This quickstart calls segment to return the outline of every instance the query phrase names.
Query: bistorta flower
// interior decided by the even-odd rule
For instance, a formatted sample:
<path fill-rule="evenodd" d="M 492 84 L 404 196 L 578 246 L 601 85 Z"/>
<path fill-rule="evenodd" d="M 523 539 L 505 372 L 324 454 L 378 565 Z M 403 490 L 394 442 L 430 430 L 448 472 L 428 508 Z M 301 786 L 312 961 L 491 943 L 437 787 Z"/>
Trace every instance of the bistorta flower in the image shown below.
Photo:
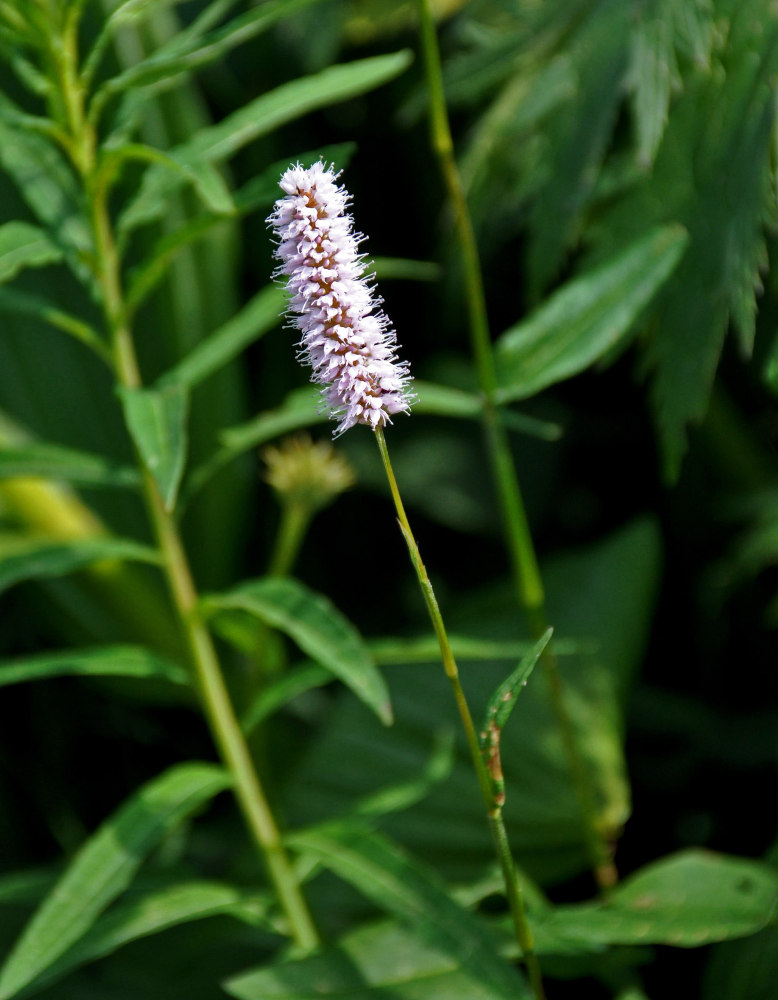
<path fill-rule="evenodd" d="M 396 337 L 365 274 L 366 264 L 357 247 L 363 237 L 353 232 L 353 220 L 347 210 L 350 198 L 344 187 L 338 185 L 334 168 L 318 161 L 305 170 L 299 163 L 286 170 L 279 183 L 285 195 L 277 201 L 268 220 L 279 239 L 275 255 L 280 262 L 278 273 L 288 276 L 289 308 L 295 314 L 294 323 L 302 334 L 300 356 L 313 369 L 312 380 L 323 387 L 323 397 L 332 417 L 339 419 L 336 436 L 360 422 L 376 430 L 391 422 L 391 415 L 411 410 L 410 376 L 407 363 L 396 360 Z"/>

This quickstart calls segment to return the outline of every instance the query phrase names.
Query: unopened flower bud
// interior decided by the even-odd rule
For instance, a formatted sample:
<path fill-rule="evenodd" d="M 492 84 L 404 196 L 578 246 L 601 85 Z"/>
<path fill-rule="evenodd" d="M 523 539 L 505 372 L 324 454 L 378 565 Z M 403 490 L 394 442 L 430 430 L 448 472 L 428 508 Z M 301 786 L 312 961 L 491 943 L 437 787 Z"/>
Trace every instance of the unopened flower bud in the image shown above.
<path fill-rule="evenodd" d="M 266 466 L 265 479 L 277 494 L 282 503 L 293 503 L 306 508 L 310 514 L 332 503 L 336 497 L 354 484 L 355 478 L 349 462 L 327 441 L 314 442 L 306 434 L 285 439 L 279 446 L 269 446 L 261 452 Z"/>

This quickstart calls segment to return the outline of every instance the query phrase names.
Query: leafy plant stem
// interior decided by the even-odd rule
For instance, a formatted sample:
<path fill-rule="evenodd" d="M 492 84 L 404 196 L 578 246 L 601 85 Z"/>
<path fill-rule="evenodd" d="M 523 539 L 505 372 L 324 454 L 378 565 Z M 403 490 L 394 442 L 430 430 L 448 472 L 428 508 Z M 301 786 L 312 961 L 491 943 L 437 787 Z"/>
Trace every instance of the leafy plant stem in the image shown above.
<path fill-rule="evenodd" d="M 417 0 L 420 17 L 422 46 L 429 98 L 432 147 L 438 159 L 447 194 L 453 207 L 455 229 L 461 255 L 472 349 L 483 400 L 483 418 L 489 455 L 506 532 L 513 578 L 520 605 L 524 610 L 534 639 L 538 640 L 548 628 L 545 593 L 510 445 L 496 397 L 497 382 L 478 250 L 461 179 L 456 162 L 446 106 L 440 57 L 430 0 Z M 603 889 L 609 888 L 618 879 L 609 838 L 600 832 L 594 790 L 565 701 L 563 686 L 555 653 L 550 642 L 540 657 L 548 683 L 553 712 L 563 741 L 569 769 L 581 812 L 588 851 L 598 885 Z"/>
<path fill-rule="evenodd" d="M 527 918 L 515 865 L 511 852 L 501 808 L 495 801 L 491 783 L 469 707 L 460 681 L 458 669 L 433 588 L 422 559 L 405 511 L 388 452 L 383 431 L 379 428 L 374 432 L 384 466 L 399 522 L 439 645 L 445 673 L 451 684 L 485 805 L 490 828 L 500 863 L 506 891 L 514 925 L 516 939 L 525 960 L 533 992 L 537 1000 L 545 1000 L 540 967 L 534 949 L 533 935 Z"/>
<path fill-rule="evenodd" d="M 162 558 L 162 563 L 178 621 L 198 683 L 202 705 L 219 752 L 232 776 L 235 794 L 251 834 L 264 859 L 294 940 L 308 950 L 318 945 L 318 936 L 233 709 L 213 641 L 200 612 L 198 595 L 175 520 L 165 504 L 153 477 L 138 455 L 146 507 Z M 136 389 L 142 384 L 122 292 L 121 267 L 107 204 L 108 191 L 99 168 L 96 133 L 84 115 L 84 95 L 78 79 L 74 32 L 62 37 L 66 55 L 56 63 L 75 154 L 74 163 L 81 176 L 95 240 L 95 277 L 112 346 L 117 380 L 123 388 Z"/>

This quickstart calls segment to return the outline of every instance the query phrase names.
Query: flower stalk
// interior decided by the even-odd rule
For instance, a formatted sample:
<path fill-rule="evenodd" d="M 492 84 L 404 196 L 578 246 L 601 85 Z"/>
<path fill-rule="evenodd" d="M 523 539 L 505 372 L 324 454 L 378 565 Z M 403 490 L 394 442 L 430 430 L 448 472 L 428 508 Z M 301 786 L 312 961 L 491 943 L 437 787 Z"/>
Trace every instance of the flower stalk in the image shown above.
<path fill-rule="evenodd" d="M 439 645 L 444 670 L 452 686 L 501 868 L 517 941 L 524 957 L 535 999 L 544 1000 L 542 978 L 499 803 L 496 799 L 440 610 L 404 509 L 382 430 L 396 412 L 408 412 L 412 401 L 408 365 L 397 360 L 395 335 L 364 275 L 365 265 L 356 248 L 360 238 L 353 233 L 353 221 L 346 211 L 349 199 L 345 190 L 337 185 L 334 170 L 316 162 L 308 170 L 297 165 L 284 172 L 280 184 L 285 196 L 278 200 L 268 221 L 274 227 L 278 240 L 276 255 L 280 262 L 279 273 L 286 276 L 295 324 L 302 334 L 301 356 L 313 370 L 313 381 L 323 386 L 323 401 L 333 418 L 339 419 L 336 435 L 360 422 L 374 432 L 405 541 Z"/>
<path fill-rule="evenodd" d="M 536 1000 L 544 1000 L 545 996 L 539 963 L 535 952 L 532 931 L 527 918 L 515 864 L 510 848 L 501 805 L 496 801 L 492 784 L 480 746 L 470 710 L 460 681 L 458 669 L 435 594 L 405 511 L 382 430 L 377 427 L 375 436 L 389 484 L 398 519 L 438 642 L 445 672 L 451 684 L 484 803 L 491 833 L 499 860 L 517 942 L 526 964 L 531 986 Z"/>

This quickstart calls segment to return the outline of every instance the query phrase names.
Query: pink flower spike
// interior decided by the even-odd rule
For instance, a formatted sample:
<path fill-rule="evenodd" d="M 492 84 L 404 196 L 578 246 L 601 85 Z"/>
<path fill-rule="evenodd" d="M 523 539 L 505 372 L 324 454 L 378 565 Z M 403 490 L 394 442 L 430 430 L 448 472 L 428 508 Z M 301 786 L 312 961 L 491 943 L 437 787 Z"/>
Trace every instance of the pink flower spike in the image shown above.
<path fill-rule="evenodd" d="M 366 265 L 357 248 L 363 237 L 353 232 L 353 219 L 347 210 L 350 198 L 344 187 L 338 185 L 334 168 L 318 161 L 306 169 L 297 164 L 284 172 L 279 184 L 285 196 L 279 199 L 267 221 L 273 226 L 278 242 L 275 255 L 280 262 L 277 274 L 286 276 L 294 323 L 301 333 L 300 356 L 313 370 L 312 380 L 323 387 L 323 397 L 332 417 L 339 420 L 335 437 L 359 422 L 376 430 L 391 422 L 391 415 L 410 411 L 411 397 L 409 364 L 396 360 L 396 335 L 365 275 Z"/>

